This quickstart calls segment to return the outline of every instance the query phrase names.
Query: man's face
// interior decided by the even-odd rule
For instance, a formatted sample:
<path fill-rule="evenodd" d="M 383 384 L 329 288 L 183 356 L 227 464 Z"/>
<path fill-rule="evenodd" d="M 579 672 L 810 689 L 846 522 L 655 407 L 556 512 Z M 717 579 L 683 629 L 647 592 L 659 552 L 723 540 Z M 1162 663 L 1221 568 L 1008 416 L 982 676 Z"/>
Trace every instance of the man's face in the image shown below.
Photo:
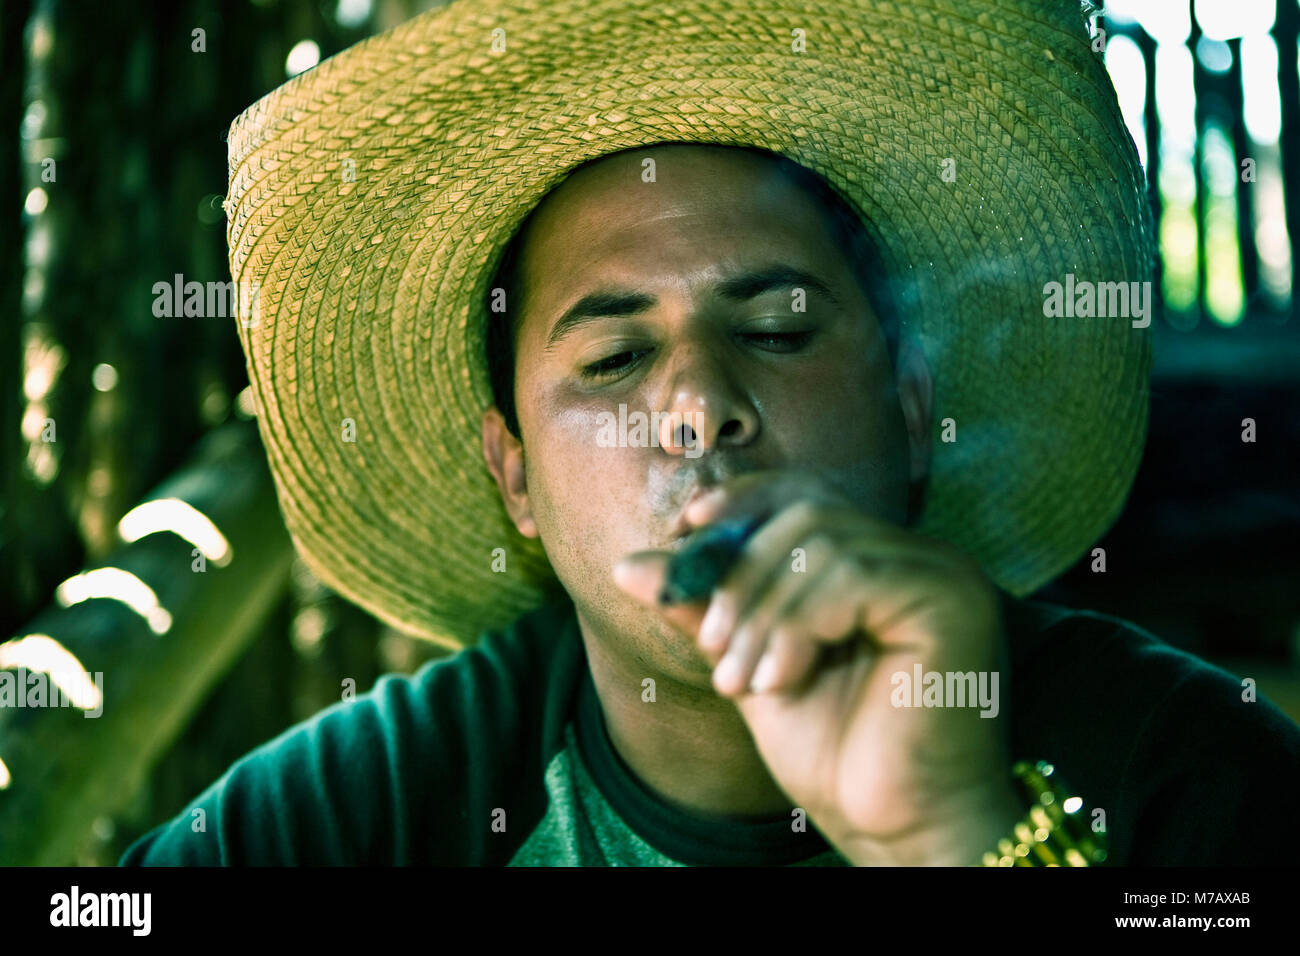
<path fill-rule="evenodd" d="M 610 576 L 614 563 L 633 551 L 674 547 L 682 508 L 695 490 L 755 469 L 790 467 L 817 471 L 835 482 L 866 511 L 901 524 L 906 514 L 910 445 L 883 333 L 816 201 L 757 156 L 721 147 L 661 146 L 611 156 L 575 173 L 542 201 L 521 252 L 522 315 L 516 334 L 516 398 L 522 450 L 494 418 L 485 418 L 485 451 L 519 530 L 539 536 L 554 569 L 587 624 L 614 646 L 609 650 L 705 688 L 711 679 L 708 661 L 688 639 L 621 591 Z M 692 430 L 634 433 L 637 414 L 678 413 Z M 611 433 L 621 442 L 620 406 L 625 404 L 629 443 L 607 447 Z M 644 158 L 655 158 L 655 183 L 642 179 Z M 560 321 L 585 299 L 582 321 Z"/>

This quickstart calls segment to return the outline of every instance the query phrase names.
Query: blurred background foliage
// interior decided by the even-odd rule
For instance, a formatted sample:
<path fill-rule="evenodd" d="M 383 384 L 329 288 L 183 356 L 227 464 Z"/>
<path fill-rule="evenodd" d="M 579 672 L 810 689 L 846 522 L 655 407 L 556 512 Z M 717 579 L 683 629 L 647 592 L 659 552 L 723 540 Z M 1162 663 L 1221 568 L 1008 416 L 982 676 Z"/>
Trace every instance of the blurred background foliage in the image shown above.
<path fill-rule="evenodd" d="M 15 149 L 0 166 L 5 271 L 0 272 L 0 626 L 0 670 L 62 668 L 109 671 L 103 719 L 87 720 L 74 710 L 0 709 L 0 863 L 111 864 L 134 837 L 174 814 L 240 756 L 336 700 L 347 677 L 361 693 L 384 671 L 410 672 L 442 651 L 393 631 L 322 586 L 293 555 L 266 470 L 238 341 L 231 319 L 154 317 L 152 286 L 173 278 L 228 281 L 225 242 L 226 132 L 232 118 L 266 92 L 333 53 L 438 4 L 413 0 L 152 0 L 105 16 L 99 5 L 50 0 L 6 0 L 0 11 L 0 118 Z M 1299 276 L 1292 241 L 1300 225 L 1300 87 L 1297 0 L 1126 0 L 1107 4 L 1095 34 L 1148 176 L 1161 253 L 1151 429 L 1146 456 L 1125 512 L 1104 540 L 1106 573 L 1095 572 L 1091 555 L 1041 592 L 1043 599 L 1115 613 L 1259 683 L 1260 691 L 1300 720 L 1300 481 L 1300 347 L 1293 294 Z M 1245 417 L 1256 421 L 1256 442 L 1239 440 Z"/>

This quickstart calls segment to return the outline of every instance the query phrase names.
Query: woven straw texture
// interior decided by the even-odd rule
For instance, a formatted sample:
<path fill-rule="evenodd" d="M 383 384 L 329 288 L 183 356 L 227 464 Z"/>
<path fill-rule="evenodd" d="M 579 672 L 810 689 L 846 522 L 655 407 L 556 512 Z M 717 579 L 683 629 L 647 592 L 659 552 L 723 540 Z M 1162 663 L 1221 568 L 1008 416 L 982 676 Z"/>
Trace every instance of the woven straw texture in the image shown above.
<path fill-rule="evenodd" d="M 663 141 L 751 145 L 782 153 L 825 177 L 866 219 L 905 300 L 936 379 L 933 473 L 922 528 L 967 550 L 1011 593 L 1027 594 L 1077 560 L 1117 517 L 1139 462 L 1147 423 L 1148 332 L 1124 318 L 1046 318 L 1043 287 L 1049 281 L 1141 282 L 1152 279 L 1152 231 L 1136 152 L 1075 0 L 784 2 L 777 0 L 653 0 L 510 2 L 458 0 L 340 53 L 267 95 L 235 120 L 229 136 L 228 236 L 232 277 L 260 285 L 258 322 L 238 325 L 282 512 L 302 558 L 330 586 L 400 630 L 455 647 L 510 621 L 558 587 L 540 545 L 513 530 L 482 458 L 479 417 L 492 398 L 483 351 L 488 285 L 502 248 L 526 213 L 576 165 L 605 153 Z M 956 423 L 956 442 L 940 441 L 942 419 Z M 491 570 L 495 548 L 505 548 L 506 572 Z M 505 51 L 492 51 L 495 29 L 504 29 Z M 954 159 L 955 182 L 940 176 L 946 159 Z M 804 31 L 806 52 L 794 52 L 795 29 Z"/>

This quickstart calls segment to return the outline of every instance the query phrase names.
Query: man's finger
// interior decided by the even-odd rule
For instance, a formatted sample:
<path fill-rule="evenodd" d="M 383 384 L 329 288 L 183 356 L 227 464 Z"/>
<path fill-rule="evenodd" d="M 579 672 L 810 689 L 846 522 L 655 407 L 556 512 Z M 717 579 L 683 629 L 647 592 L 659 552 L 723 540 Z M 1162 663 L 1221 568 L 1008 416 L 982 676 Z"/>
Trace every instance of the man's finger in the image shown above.
<path fill-rule="evenodd" d="M 695 640 L 707 606 L 705 600 L 665 606 L 659 603 L 659 595 L 666 579 L 668 565 L 674 554 L 664 551 L 643 551 L 628 555 L 614 565 L 612 572 L 615 584 L 640 602 L 657 610 L 668 620 Z"/>

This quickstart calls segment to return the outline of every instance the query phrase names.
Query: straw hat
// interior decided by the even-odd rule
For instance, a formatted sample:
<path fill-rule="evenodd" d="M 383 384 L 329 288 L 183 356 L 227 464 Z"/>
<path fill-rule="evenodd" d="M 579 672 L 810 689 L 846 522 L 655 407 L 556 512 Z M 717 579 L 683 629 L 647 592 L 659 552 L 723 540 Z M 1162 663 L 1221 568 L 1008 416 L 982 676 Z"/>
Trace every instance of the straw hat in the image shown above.
<path fill-rule="evenodd" d="M 936 379 L 933 471 L 921 528 L 969 551 L 1000 586 L 1019 596 L 1040 586 L 1082 556 L 1119 513 L 1140 459 L 1146 428 L 1149 331 L 1123 317 L 1045 315 L 1045 286 L 1052 282 L 1142 282 L 1151 280 L 1152 242 L 1142 171 L 1099 55 L 1093 51 L 1078 0 L 723 0 L 456 0 L 342 52 L 268 94 L 234 121 L 229 136 L 228 238 L 233 279 L 259 286 L 256 321 L 238 323 L 264 441 L 287 526 L 304 561 L 328 585 L 402 631 L 457 647 L 535 606 L 558 586 L 539 543 L 516 533 L 481 457 L 480 416 L 493 399 L 483 351 L 488 286 L 503 247 L 524 216 L 576 165 L 610 152 L 664 141 L 758 146 L 787 156 L 821 175 L 863 216 L 902 297 Z"/>

